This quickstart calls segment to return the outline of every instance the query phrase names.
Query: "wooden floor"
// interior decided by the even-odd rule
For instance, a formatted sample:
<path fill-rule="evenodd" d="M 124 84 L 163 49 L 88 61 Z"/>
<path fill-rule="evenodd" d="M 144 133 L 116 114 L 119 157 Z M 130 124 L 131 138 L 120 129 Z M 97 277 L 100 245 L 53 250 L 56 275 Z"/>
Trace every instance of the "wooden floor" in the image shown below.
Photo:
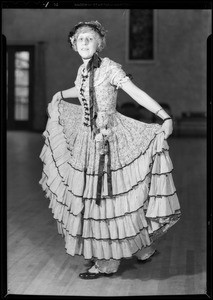
<path fill-rule="evenodd" d="M 17 132 L 8 132 L 7 160 L 8 186 L 8 294 L 60 295 L 115 296 L 146 295 L 197 294 L 205 294 L 206 286 L 206 172 L 205 167 L 206 140 L 201 138 L 169 138 L 170 153 L 175 169 L 173 175 L 182 209 L 182 218 L 164 237 L 158 247 L 160 254 L 154 257 L 151 262 L 144 265 L 138 265 L 135 259 L 123 260 L 118 273 L 113 277 L 87 281 L 79 278 L 78 274 L 86 269 L 87 264 L 81 256 L 72 257 L 65 253 L 63 238 L 57 232 L 56 224 L 48 207 L 49 202 L 45 197 L 38 182 L 41 175 L 42 167 L 39 156 L 43 143 L 43 139 L 39 133 Z"/>

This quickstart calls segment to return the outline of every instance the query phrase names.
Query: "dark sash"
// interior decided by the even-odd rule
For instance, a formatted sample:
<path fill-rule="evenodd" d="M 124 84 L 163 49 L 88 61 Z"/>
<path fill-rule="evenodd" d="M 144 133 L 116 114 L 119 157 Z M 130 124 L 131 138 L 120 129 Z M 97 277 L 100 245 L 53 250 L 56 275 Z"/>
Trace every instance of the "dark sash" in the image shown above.
<path fill-rule="evenodd" d="M 89 88 L 90 110 L 90 120 L 91 130 L 94 138 L 98 130 L 97 129 L 96 123 L 97 113 L 97 107 L 95 99 L 94 90 L 94 70 L 95 68 L 99 68 L 101 63 L 101 60 L 97 54 L 95 53 L 92 58 L 88 63 L 87 68 L 89 72 L 90 70 L 89 83 Z M 100 205 L 101 199 L 101 194 L 103 182 L 104 174 L 104 166 L 106 154 L 108 156 L 107 169 L 107 174 L 108 196 L 112 198 L 112 188 L 111 167 L 111 163 L 110 148 L 109 141 L 107 140 L 104 146 L 106 150 L 104 154 L 100 154 L 99 162 L 98 175 L 97 189 L 96 202 L 97 205 Z"/>

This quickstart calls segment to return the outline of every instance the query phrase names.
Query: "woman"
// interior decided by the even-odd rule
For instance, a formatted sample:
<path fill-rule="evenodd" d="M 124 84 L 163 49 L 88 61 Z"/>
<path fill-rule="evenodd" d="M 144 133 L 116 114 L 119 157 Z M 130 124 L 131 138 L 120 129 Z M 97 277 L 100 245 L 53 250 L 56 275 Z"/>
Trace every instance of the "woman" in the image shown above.
<path fill-rule="evenodd" d="M 99 58 L 98 53 L 104 48 L 106 31 L 98 21 L 79 22 L 69 34 L 69 42 L 71 46 L 81 56 L 83 63 L 79 68 L 74 87 L 55 94 L 48 108 L 49 117 L 44 135 L 45 141 L 40 157 L 44 164 L 43 172 L 40 183 L 50 201 L 50 207 L 57 222 L 59 233 L 64 236 L 66 250 L 69 255 L 83 255 L 85 259 L 91 260 L 92 264 L 91 268 L 78 276 L 83 279 L 93 279 L 103 276 L 111 276 L 117 271 L 122 258 L 130 258 L 135 254 L 140 262 L 145 262 L 156 253 L 154 242 L 174 224 L 180 218 L 180 208 L 171 173 L 173 167 L 168 152 L 169 147 L 166 140 L 172 132 L 172 121 L 170 117 L 157 102 L 136 86 L 132 82 L 119 65 L 108 58 Z M 155 124 L 148 124 L 126 117 L 116 111 L 116 103 L 118 87 L 122 89 L 141 105 L 164 120 L 162 126 Z M 70 104 L 62 100 L 76 97 L 80 99 L 81 106 Z"/>

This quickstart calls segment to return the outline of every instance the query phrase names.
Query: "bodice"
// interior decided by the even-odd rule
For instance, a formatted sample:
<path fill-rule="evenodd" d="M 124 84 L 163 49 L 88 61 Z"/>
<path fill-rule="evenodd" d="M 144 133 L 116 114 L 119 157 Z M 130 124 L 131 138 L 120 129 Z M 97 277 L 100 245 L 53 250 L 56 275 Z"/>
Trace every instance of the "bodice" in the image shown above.
<path fill-rule="evenodd" d="M 103 58 L 101 64 L 99 68 L 95 68 L 94 73 L 94 90 L 95 106 L 97 114 L 104 113 L 111 114 L 116 111 L 116 105 L 118 89 L 122 83 L 129 79 L 126 75 L 126 73 L 122 70 L 121 66 L 108 58 Z M 90 108 L 89 83 L 89 75 L 83 75 L 84 65 L 80 65 L 75 83 L 75 84 L 79 93 L 79 100 L 83 108 L 84 125 L 89 126 L 90 122 Z"/>

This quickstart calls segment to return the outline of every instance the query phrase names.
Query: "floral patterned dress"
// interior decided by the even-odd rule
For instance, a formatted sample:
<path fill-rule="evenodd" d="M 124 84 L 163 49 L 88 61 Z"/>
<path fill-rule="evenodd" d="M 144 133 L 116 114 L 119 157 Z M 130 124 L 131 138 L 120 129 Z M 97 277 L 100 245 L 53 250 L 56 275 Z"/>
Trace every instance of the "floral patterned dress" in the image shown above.
<path fill-rule="evenodd" d="M 71 255 L 83 255 L 85 259 L 114 259 L 129 258 L 142 248 L 148 246 L 180 219 L 180 207 L 172 177 L 172 163 L 168 153 L 169 147 L 164 137 L 164 133 L 156 134 L 159 124 L 147 124 L 125 116 L 116 111 L 117 92 L 122 83 L 129 79 L 120 65 L 107 58 L 103 58 L 100 67 L 95 69 L 94 78 L 95 95 L 98 115 L 96 123 L 99 130 L 95 137 L 90 127 L 89 78 L 83 75 L 83 64 L 79 68 L 75 84 L 79 93 L 79 98 L 81 106 L 68 103 L 62 100 L 55 104 L 49 103 L 48 108 L 49 118 L 44 133 L 45 143 L 41 152 L 40 157 L 43 163 L 43 171 L 40 183 L 50 201 L 49 206 L 58 225 L 58 232 L 64 236 L 66 252 Z M 108 142 L 108 152 L 104 152 L 106 141 Z M 102 168 L 100 171 L 100 157 L 102 157 Z M 96 201 L 99 190 L 100 202 Z"/>

